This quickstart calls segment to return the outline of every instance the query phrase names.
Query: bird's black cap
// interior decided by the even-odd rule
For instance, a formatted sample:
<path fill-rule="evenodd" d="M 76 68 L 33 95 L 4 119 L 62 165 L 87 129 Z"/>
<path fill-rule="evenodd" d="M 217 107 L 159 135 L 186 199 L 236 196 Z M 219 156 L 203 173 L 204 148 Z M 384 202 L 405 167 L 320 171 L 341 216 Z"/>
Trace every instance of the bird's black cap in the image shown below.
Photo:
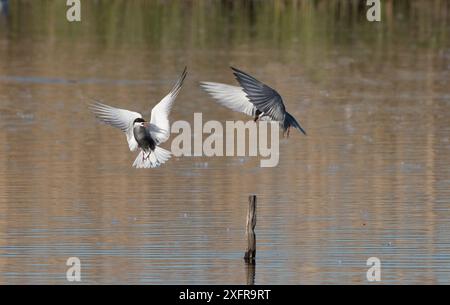
<path fill-rule="evenodd" d="M 133 122 L 133 124 L 137 122 L 144 122 L 146 121 L 142 118 L 136 118 Z"/>

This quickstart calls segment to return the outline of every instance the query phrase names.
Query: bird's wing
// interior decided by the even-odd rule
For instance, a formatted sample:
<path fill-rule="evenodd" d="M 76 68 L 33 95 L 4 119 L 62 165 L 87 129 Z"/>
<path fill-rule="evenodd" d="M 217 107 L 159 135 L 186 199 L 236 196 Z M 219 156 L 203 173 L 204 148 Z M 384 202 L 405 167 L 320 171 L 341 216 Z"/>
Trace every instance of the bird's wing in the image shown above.
<path fill-rule="evenodd" d="M 157 126 L 151 132 L 152 137 L 156 140 L 157 144 L 167 141 L 170 135 L 170 128 L 168 116 L 175 100 L 183 84 L 183 82 L 187 74 L 187 69 L 186 66 L 181 75 L 172 89 L 157 105 L 153 107 L 151 113 L 150 124 Z"/>
<path fill-rule="evenodd" d="M 208 82 L 201 82 L 201 88 L 213 97 L 219 104 L 228 108 L 234 111 L 241 112 L 250 116 L 254 116 L 256 111 L 256 107 L 249 100 L 243 90 L 243 88 L 220 83 Z"/>
<path fill-rule="evenodd" d="M 250 102 L 260 111 L 271 117 L 274 120 L 279 121 L 283 121 L 285 116 L 285 107 L 283 103 L 282 99 L 278 92 L 244 72 L 241 71 L 235 68 L 231 67 L 234 72 L 233 73 L 238 81 Z"/>
<path fill-rule="evenodd" d="M 142 114 L 135 112 L 121 109 L 106 105 L 97 101 L 89 106 L 90 110 L 94 113 L 97 118 L 103 122 L 112 126 L 121 129 L 124 133 L 125 131 L 130 151 L 133 151 L 137 149 L 138 145 L 134 137 L 133 130 L 133 123 L 136 118 L 142 118 Z"/>

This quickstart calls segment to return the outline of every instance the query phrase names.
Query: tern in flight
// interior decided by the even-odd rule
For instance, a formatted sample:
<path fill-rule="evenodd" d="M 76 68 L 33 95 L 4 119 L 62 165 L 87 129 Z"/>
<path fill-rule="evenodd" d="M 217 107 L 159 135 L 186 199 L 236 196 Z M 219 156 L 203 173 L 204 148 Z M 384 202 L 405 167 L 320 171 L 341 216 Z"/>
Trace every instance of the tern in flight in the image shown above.
<path fill-rule="evenodd" d="M 201 87 L 215 99 L 219 104 L 232 110 L 246 114 L 253 117 L 255 122 L 259 120 L 279 121 L 284 134 L 289 135 L 290 128 L 294 127 L 306 135 L 304 130 L 292 115 L 287 112 L 281 96 L 275 90 L 246 73 L 235 68 L 231 67 L 236 78 L 241 87 L 212 82 L 201 82 Z"/>
<path fill-rule="evenodd" d="M 134 151 L 139 148 L 140 152 L 132 165 L 137 168 L 155 168 L 166 162 L 171 156 L 171 152 L 158 146 L 168 140 L 170 135 L 169 115 L 174 102 L 177 96 L 180 91 L 187 73 L 186 67 L 172 89 L 151 111 L 150 121 L 145 121 L 140 113 L 113 107 L 97 102 L 90 105 L 90 109 L 98 119 L 112 126 L 120 129 L 125 132 L 130 151 Z"/>

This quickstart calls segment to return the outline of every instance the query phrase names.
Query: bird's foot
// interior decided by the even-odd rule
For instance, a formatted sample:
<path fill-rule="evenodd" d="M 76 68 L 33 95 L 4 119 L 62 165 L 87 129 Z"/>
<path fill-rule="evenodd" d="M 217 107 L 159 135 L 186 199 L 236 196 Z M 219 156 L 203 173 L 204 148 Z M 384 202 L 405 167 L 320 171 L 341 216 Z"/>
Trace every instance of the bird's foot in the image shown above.
<path fill-rule="evenodd" d="M 145 154 L 145 152 L 143 152 L 142 159 L 143 162 L 149 159 L 151 153 L 148 153 L 146 157 Z"/>

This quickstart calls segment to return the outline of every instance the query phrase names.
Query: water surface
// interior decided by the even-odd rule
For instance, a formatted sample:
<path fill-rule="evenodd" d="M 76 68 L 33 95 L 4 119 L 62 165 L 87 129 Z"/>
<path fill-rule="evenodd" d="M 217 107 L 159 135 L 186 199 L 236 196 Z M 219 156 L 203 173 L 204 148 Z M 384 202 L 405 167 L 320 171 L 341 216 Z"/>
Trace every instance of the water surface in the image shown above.
<path fill-rule="evenodd" d="M 366 284 L 367 258 L 375 256 L 382 261 L 382 283 L 450 284 L 450 94 L 449 3 L 443 1 L 385 1 L 381 23 L 370 23 L 365 20 L 365 8 L 354 1 L 294 1 L 243 1 L 84 1 L 81 24 L 65 21 L 65 7 L 62 1 L 10 1 L 8 11 L 0 15 L 0 283 L 25 283 L 65 284 L 66 258 L 76 255 L 82 262 L 82 283 L 211 284 L 317 284 Z M 172 112 L 172 120 L 193 121 L 193 112 L 203 112 L 203 120 L 240 120 L 246 117 L 218 106 L 197 86 L 200 80 L 235 83 L 229 65 L 237 66 L 277 89 L 284 98 L 288 110 L 301 121 L 309 136 L 294 132 L 280 143 L 280 164 L 275 168 L 259 168 L 259 157 L 175 158 L 159 169 L 137 170 L 130 167 L 136 155 L 129 151 L 122 132 L 96 122 L 86 107 L 90 97 L 149 115 L 151 107 L 165 95 L 185 64 L 190 68 L 188 78 Z M 257 257 L 253 280 L 243 260 L 247 195 L 258 194 Z"/>

